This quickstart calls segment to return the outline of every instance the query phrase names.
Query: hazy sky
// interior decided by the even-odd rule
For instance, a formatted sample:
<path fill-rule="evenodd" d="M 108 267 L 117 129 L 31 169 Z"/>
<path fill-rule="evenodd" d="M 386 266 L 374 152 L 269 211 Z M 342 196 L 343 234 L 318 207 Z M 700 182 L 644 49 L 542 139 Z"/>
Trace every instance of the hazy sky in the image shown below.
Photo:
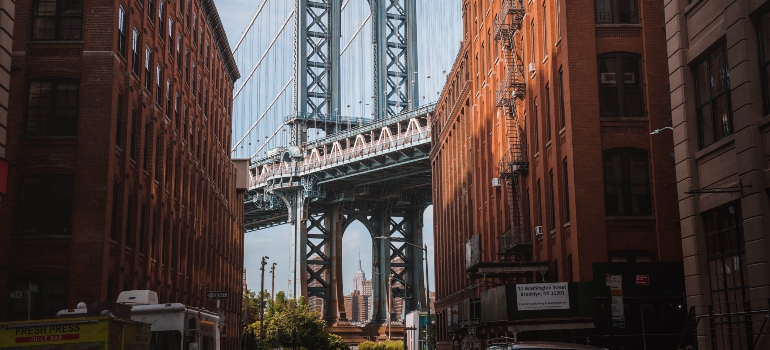
<path fill-rule="evenodd" d="M 423 103 L 434 102 L 442 88 L 446 73 L 450 70 L 458 49 L 461 36 L 460 0 L 418 0 L 418 18 L 428 18 L 422 21 L 418 36 L 420 63 L 420 87 Z M 289 225 L 283 225 L 278 227 L 246 233 L 244 263 L 247 270 L 247 284 L 250 289 L 258 291 L 260 283 L 260 260 L 262 256 L 270 256 L 269 263 L 276 262 L 275 291 L 288 290 L 290 244 L 289 239 Z M 357 222 L 349 226 L 343 237 L 343 279 L 345 295 L 350 292 L 353 274 L 357 269 L 359 252 L 366 278 L 371 280 L 371 237 L 362 224 Z M 237 42 L 259 6 L 265 0 L 215 0 L 223 24 L 232 48 Z M 435 291 L 433 255 L 433 206 L 426 209 L 422 240 L 428 245 L 429 255 L 429 274 L 431 289 Z M 269 291 L 271 287 L 271 275 L 265 273 L 265 289 Z M 239 67 L 242 76 L 247 76 L 252 67 Z M 342 0 L 350 1 L 350 5 L 361 6 L 355 2 L 366 4 L 366 0 Z M 292 3 L 292 0 L 268 0 Z M 236 131 L 233 136 L 237 140 L 238 136 Z M 442 4 L 437 10 L 436 3 Z M 286 57 L 288 61 L 294 57 Z"/>

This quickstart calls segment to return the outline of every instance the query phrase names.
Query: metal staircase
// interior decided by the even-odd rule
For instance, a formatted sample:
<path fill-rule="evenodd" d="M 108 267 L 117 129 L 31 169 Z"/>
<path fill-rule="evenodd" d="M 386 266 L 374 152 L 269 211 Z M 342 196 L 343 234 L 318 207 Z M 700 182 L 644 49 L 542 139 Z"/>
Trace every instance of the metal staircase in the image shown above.
<path fill-rule="evenodd" d="M 522 2 L 518 0 L 503 0 L 500 11 L 495 20 L 495 39 L 501 43 L 503 57 L 506 63 L 505 73 L 496 92 L 496 106 L 504 110 L 506 125 L 506 134 L 510 147 L 499 163 L 500 178 L 504 180 L 505 184 L 511 219 L 511 229 L 507 231 L 498 238 L 499 255 L 502 260 L 524 261 L 529 259 L 532 248 L 532 236 L 531 227 L 527 226 L 523 214 L 519 182 L 521 174 L 527 170 L 528 165 L 526 144 L 520 135 L 518 108 L 525 95 L 526 87 L 523 63 L 520 54 L 521 48 L 516 45 L 517 40 L 520 36 L 520 31 L 525 11 Z"/>

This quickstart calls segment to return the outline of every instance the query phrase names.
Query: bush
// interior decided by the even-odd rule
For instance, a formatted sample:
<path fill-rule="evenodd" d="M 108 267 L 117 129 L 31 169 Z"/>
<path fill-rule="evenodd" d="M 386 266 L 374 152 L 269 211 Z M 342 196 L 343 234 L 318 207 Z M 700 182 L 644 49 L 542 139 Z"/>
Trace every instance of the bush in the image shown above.
<path fill-rule="evenodd" d="M 358 347 L 359 350 L 403 350 L 404 346 L 402 341 L 387 340 L 381 343 L 378 343 L 367 341 L 360 343 Z"/>

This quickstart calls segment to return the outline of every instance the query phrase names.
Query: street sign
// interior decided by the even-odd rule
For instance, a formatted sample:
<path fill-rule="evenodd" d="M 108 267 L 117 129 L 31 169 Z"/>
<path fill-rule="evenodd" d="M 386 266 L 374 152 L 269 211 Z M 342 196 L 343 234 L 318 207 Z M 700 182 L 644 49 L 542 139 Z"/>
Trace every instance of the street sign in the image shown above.
<path fill-rule="evenodd" d="M 29 292 L 27 291 L 10 291 L 10 298 L 27 298 Z"/>
<path fill-rule="evenodd" d="M 229 292 L 225 291 L 207 291 L 205 295 L 207 300 L 216 299 L 227 299 L 229 296 Z"/>
<path fill-rule="evenodd" d="M 464 320 L 460 322 L 460 326 L 462 327 L 471 326 L 477 326 L 480 324 L 480 320 L 476 319 L 472 319 L 474 320 Z"/>
<path fill-rule="evenodd" d="M 39 286 L 34 284 L 31 284 L 30 282 L 29 286 L 29 290 L 32 292 L 39 292 Z"/>

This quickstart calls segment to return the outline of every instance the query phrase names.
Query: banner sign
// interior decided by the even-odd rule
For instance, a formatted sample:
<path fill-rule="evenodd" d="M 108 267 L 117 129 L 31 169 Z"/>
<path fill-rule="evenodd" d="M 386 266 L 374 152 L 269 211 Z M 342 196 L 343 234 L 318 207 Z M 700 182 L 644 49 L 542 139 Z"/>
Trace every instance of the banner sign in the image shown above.
<path fill-rule="evenodd" d="M 610 288 L 611 304 L 611 314 L 613 326 L 615 328 L 625 328 L 624 304 L 623 300 L 622 279 L 622 275 L 608 275 L 606 277 L 606 285 Z"/>
<path fill-rule="evenodd" d="M 517 302 L 517 307 L 519 311 L 534 310 L 570 309 L 568 286 L 566 281 L 561 283 L 546 283 L 516 284 Z"/>

